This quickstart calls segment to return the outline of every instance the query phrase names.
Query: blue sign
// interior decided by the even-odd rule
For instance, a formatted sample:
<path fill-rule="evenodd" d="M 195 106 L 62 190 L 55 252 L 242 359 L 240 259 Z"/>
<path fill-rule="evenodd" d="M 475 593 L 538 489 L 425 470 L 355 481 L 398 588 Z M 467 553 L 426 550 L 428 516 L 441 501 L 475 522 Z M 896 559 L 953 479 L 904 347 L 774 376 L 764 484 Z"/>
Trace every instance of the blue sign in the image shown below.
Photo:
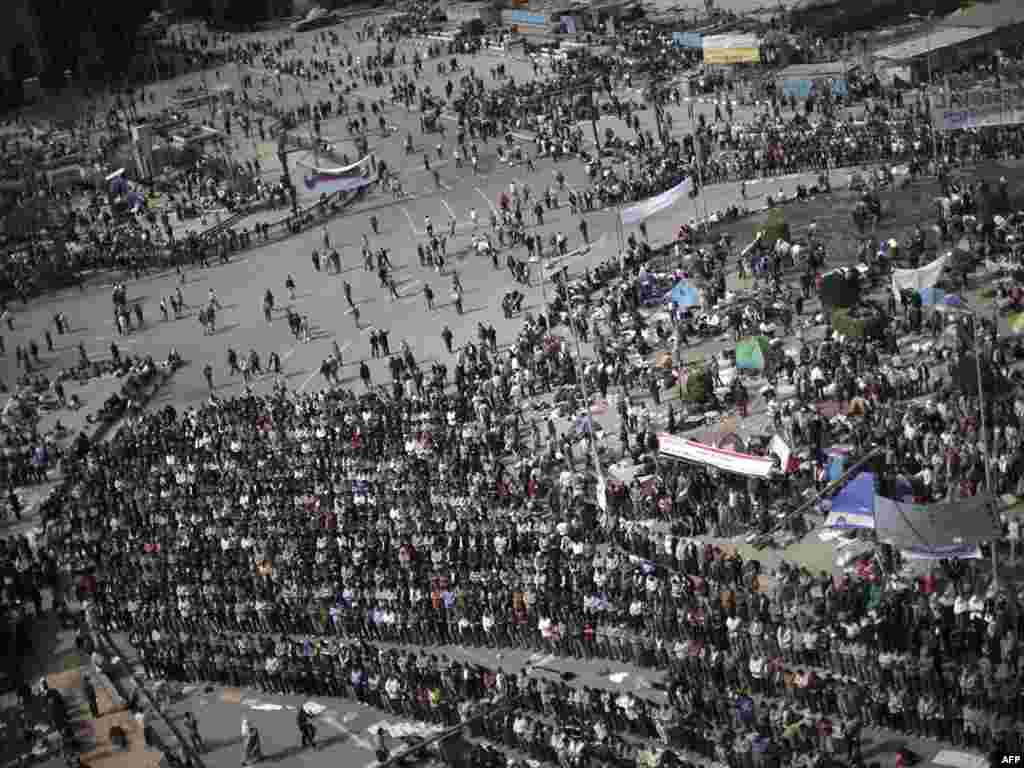
<path fill-rule="evenodd" d="M 848 94 L 848 81 L 844 78 L 837 78 L 832 81 L 831 90 L 833 95 L 839 97 L 846 97 Z"/>
<path fill-rule="evenodd" d="M 536 26 L 545 26 L 547 23 L 547 17 L 543 14 L 532 13 L 522 10 L 512 10 L 510 14 L 510 19 L 512 23 Z"/>
<path fill-rule="evenodd" d="M 673 32 L 672 39 L 674 47 L 694 49 L 702 49 L 703 45 L 702 40 L 702 36 L 700 33 L 688 32 Z"/>

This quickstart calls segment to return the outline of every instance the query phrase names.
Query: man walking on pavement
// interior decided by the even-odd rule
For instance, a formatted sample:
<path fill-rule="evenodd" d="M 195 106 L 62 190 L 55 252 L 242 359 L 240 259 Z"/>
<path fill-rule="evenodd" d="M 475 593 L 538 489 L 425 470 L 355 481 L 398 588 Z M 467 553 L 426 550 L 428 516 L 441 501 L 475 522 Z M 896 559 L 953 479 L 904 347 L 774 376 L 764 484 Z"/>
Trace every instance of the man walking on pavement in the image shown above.
<path fill-rule="evenodd" d="M 315 727 L 304 705 L 298 708 L 297 719 L 297 726 L 300 732 L 301 744 L 301 749 L 310 746 L 316 749 L 316 734 Z"/>
<path fill-rule="evenodd" d="M 442 331 L 441 336 L 449 354 L 453 354 L 453 342 L 454 334 L 446 324 Z"/>

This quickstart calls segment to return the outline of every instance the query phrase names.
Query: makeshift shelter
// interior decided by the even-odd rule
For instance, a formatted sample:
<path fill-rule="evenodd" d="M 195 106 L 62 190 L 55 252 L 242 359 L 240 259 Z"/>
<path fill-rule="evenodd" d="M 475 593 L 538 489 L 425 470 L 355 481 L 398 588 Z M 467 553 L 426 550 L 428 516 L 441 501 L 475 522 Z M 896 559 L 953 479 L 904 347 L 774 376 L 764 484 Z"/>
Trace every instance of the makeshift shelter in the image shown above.
<path fill-rule="evenodd" d="M 901 549 L 925 555 L 932 552 L 934 557 L 951 557 L 950 552 L 967 551 L 981 544 L 999 538 L 1000 524 L 993 497 L 980 495 L 972 498 L 960 500 L 954 503 L 924 504 L 901 503 L 882 496 L 875 497 L 875 527 L 879 540 Z"/>
<path fill-rule="evenodd" d="M 667 297 L 674 305 L 681 307 L 687 307 L 698 306 L 700 303 L 700 295 L 698 290 L 686 280 L 679 280 L 669 293 Z"/>
<path fill-rule="evenodd" d="M 952 369 L 951 374 L 952 382 L 966 394 L 970 396 L 977 396 L 979 391 L 979 381 L 986 395 L 991 396 L 1003 396 L 1009 394 L 1013 388 L 1012 383 L 1005 378 L 999 370 L 992 366 L 989 361 L 982 359 L 980 367 L 980 378 L 978 364 L 974 355 L 969 353 L 962 356 Z"/>
<path fill-rule="evenodd" d="M 914 292 L 934 286 L 939 280 L 949 261 L 949 255 L 944 255 L 917 269 L 893 269 L 891 279 L 893 292 L 898 302 L 903 303 L 902 291 L 907 290 Z"/>
<path fill-rule="evenodd" d="M 859 273 L 855 270 L 837 270 L 826 274 L 822 278 L 819 295 L 823 305 L 833 308 L 846 308 L 856 306 L 859 301 L 861 292 Z"/>
<path fill-rule="evenodd" d="M 870 529 L 875 527 L 875 474 L 867 472 L 861 472 L 831 499 L 831 508 L 824 525 L 828 528 L 851 529 L 855 528 Z"/>
<path fill-rule="evenodd" d="M 945 300 L 946 294 L 943 290 L 933 286 L 920 289 L 918 292 L 923 306 L 933 306 L 942 304 Z"/>
<path fill-rule="evenodd" d="M 755 336 L 740 341 L 736 347 L 736 368 L 743 370 L 765 370 L 770 359 L 770 340 L 763 336 Z"/>

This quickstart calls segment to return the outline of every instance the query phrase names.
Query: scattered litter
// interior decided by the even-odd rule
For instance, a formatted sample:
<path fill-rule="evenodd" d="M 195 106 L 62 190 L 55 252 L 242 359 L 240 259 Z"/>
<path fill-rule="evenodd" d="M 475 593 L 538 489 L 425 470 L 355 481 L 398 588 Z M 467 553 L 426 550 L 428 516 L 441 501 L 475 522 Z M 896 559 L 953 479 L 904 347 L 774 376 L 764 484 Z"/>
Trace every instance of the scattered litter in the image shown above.
<path fill-rule="evenodd" d="M 620 684 L 626 680 L 629 676 L 629 672 L 620 672 L 609 675 L 609 680 L 616 684 Z"/>

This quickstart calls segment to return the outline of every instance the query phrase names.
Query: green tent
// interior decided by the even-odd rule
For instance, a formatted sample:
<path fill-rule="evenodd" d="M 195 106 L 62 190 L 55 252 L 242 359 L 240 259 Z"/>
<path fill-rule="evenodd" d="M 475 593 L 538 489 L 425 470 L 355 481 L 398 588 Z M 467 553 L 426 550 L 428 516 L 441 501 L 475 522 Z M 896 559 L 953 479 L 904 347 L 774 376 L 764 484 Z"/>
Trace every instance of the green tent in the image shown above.
<path fill-rule="evenodd" d="M 754 336 L 740 341 L 736 348 L 736 368 L 742 370 L 762 370 L 766 368 L 770 353 L 770 342 L 768 338 L 763 336 Z"/>

